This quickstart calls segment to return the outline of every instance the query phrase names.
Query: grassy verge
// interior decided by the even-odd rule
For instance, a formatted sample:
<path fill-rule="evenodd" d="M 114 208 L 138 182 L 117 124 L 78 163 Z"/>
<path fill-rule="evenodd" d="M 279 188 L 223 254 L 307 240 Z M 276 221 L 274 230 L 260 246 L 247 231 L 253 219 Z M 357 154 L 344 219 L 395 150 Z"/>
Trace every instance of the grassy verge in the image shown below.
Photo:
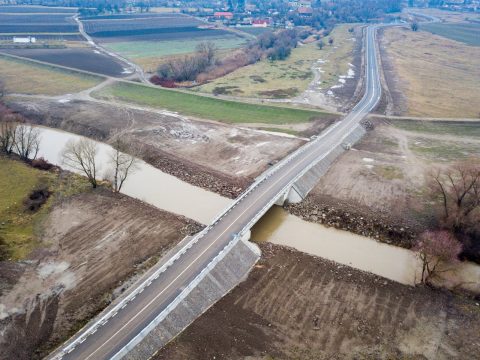
<path fill-rule="evenodd" d="M 330 47 L 327 43 L 321 51 L 315 42 L 303 45 L 293 49 L 291 54 L 285 61 L 270 61 L 266 59 L 251 65 L 243 67 L 225 76 L 194 89 L 195 91 L 249 97 L 272 98 L 290 98 L 298 95 L 306 89 L 313 78 L 312 67 L 318 59 L 328 59 L 322 66 L 322 77 L 322 87 L 336 84 L 339 75 L 346 75 L 348 70 L 348 63 L 352 61 L 352 51 L 354 43 L 352 40 L 353 34 L 349 33 L 347 25 L 340 25 L 335 28 L 330 37 L 334 38 L 334 45 Z"/>
<path fill-rule="evenodd" d="M 480 23 L 477 24 L 473 23 L 469 24 L 465 23 L 431 23 L 429 24 L 422 24 L 421 29 L 440 36 L 465 43 L 466 44 L 474 46 L 480 46 Z"/>
<path fill-rule="evenodd" d="M 266 106 L 232 101 L 228 101 L 181 92 L 149 87 L 130 83 L 117 83 L 93 93 L 94 97 L 105 99 L 115 99 L 156 108 L 160 108 L 178 112 L 187 115 L 230 123 L 261 123 L 276 124 L 303 123 L 331 115 L 323 112 L 305 110 L 272 106 Z"/>
<path fill-rule="evenodd" d="M 422 133 L 428 133 L 446 135 L 464 136 L 473 137 L 480 137 L 480 122 L 448 122 L 424 121 L 394 120 L 391 125 L 404 130 Z"/>
<path fill-rule="evenodd" d="M 40 64 L 31 61 L 16 59 L 6 56 L 0 55 L 0 78 L 5 84 L 8 92 L 12 93 L 53 95 L 59 95 L 77 92 L 90 88 L 100 83 L 104 79 L 100 77 L 78 73 L 57 67 Z"/>
<path fill-rule="evenodd" d="M 75 175 L 70 175 L 66 177 L 60 177 L 58 173 L 41 171 L 33 168 L 23 162 L 0 156 L 0 239 L 2 243 L 0 256 L 14 260 L 23 260 L 39 245 L 38 236 L 42 222 L 54 201 L 60 197 L 70 196 L 81 191 L 88 189 L 88 183 L 80 177 Z M 41 188 L 47 188 L 54 193 L 37 212 L 31 212 L 25 207 L 24 202 L 32 191 Z"/>

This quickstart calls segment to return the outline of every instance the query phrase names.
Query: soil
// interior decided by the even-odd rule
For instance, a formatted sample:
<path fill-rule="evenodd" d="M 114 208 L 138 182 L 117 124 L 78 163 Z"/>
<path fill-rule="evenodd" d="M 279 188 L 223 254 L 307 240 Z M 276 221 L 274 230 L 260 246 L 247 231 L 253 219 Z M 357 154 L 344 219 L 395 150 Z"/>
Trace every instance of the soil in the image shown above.
<path fill-rule="evenodd" d="M 282 158 L 302 144 L 304 140 L 292 137 L 278 136 L 252 129 L 241 128 L 214 122 L 197 121 L 173 114 L 134 110 L 110 104 L 104 104 L 86 101 L 77 101 L 61 102 L 54 100 L 28 98 L 28 100 L 17 99 L 8 103 L 11 107 L 35 123 L 58 128 L 102 141 L 108 142 L 112 134 L 118 134 L 135 148 L 141 158 L 159 169 L 190 183 L 231 198 L 238 196 L 249 184 L 257 176 L 267 168 L 269 162 L 273 162 Z"/>
<path fill-rule="evenodd" d="M 157 353 L 154 360 L 207 359 L 425 359 L 480 359 L 480 306 L 476 301 L 422 287 L 411 287 L 398 284 L 373 275 L 286 248 L 267 243 L 260 244 L 263 256 L 247 279 L 199 318 L 178 337 Z"/>
<path fill-rule="evenodd" d="M 460 155 L 466 157 L 480 153 L 480 143 L 478 138 L 449 134 L 425 133 L 405 130 L 391 125 L 388 120 L 372 119 L 374 130 L 370 132 L 349 151 L 340 156 L 318 183 L 304 201 L 298 204 L 291 204 L 286 207 L 292 214 L 299 216 L 305 220 L 325 224 L 407 248 L 411 246 L 417 234 L 435 225 L 435 209 L 428 195 L 427 181 L 430 172 L 458 160 Z M 434 129 L 435 123 L 430 123 Z"/>
<path fill-rule="evenodd" d="M 3 49 L 2 52 L 13 55 L 54 64 L 68 67 L 110 76 L 120 77 L 132 74 L 123 74 L 124 69 L 121 63 L 111 57 L 104 54 L 98 53 L 91 49 L 83 48 L 67 48 L 65 49 Z"/>
<path fill-rule="evenodd" d="M 0 263 L 0 331 L 3 335 L 0 339 L 0 359 L 39 359 L 71 335 L 112 301 L 113 289 L 120 288 L 133 276 L 147 269 L 153 261 L 175 245 L 186 235 L 198 231 L 199 226 L 191 221 L 162 211 L 125 196 L 100 188 L 94 191 L 74 196 L 55 205 L 44 221 L 40 240 L 41 245 L 26 261 L 18 262 L 5 261 Z"/>

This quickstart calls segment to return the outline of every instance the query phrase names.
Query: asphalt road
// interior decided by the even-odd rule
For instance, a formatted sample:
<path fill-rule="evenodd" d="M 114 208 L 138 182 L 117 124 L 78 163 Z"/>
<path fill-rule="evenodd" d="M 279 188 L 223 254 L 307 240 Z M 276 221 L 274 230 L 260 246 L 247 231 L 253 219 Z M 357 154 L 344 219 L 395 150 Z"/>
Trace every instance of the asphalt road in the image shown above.
<path fill-rule="evenodd" d="M 342 143 L 358 124 L 377 104 L 381 96 L 381 89 L 377 59 L 377 47 L 375 39 L 376 26 L 369 26 L 366 31 L 365 50 L 365 65 L 366 76 L 364 96 L 348 116 L 324 133 L 284 166 L 281 167 L 265 180 L 252 189 L 229 211 L 221 217 L 219 221 L 211 226 L 206 234 L 146 287 L 113 316 L 108 321 L 97 328 L 95 332 L 87 337 L 77 335 L 74 341 L 64 345 L 58 350 L 68 352 L 64 354 L 55 353 L 59 359 L 96 360 L 112 358 L 174 300 L 181 292 L 231 240 L 234 235 L 244 230 L 245 226 L 274 199 L 278 198 L 281 193 L 301 171 L 314 162 L 327 155 L 333 148 Z"/>

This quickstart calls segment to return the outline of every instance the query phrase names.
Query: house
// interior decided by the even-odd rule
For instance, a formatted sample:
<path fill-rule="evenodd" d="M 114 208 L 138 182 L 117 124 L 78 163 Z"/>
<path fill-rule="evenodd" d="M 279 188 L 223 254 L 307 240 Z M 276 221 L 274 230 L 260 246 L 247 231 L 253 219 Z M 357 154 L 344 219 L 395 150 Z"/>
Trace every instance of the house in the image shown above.
<path fill-rule="evenodd" d="M 313 9 L 309 7 L 300 7 L 297 9 L 297 13 L 301 16 L 312 16 L 313 12 Z"/>
<path fill-rule="evenodd" d="M 252 21 L 252 26 L 255 27 L 260 28 L 264 28 L 268 27 L 269 23 L 269 20 L 263 19 L 257 19 Z"/>
<path fill-rule="evenodd" d="M 14 36 L 13 39 L 13 43 L 27 44 L 30 43 L 36 43 L 36 38 L 34 37 L 29 36 L 27 37 L 20 37 Z"/>
<path fill-rule="evenodd" d="M 231 12 L 215 12 L 214 15 L 215 18 L 218 19 L 232 19 L 233 17 L 233 13 Z"/>

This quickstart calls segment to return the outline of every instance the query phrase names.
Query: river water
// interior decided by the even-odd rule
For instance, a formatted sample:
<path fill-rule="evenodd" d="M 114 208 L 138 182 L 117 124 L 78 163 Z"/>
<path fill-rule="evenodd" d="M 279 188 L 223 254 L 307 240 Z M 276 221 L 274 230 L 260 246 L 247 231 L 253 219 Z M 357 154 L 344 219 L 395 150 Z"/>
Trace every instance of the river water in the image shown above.
<path fill-rule="evenodd" d="M 217 194 L 192 185 L 166 173 L 165 173 L 139 159 L 137 169 L 129 175 L 122 188 L 121 192 L 127 195 L 141 200 L 161 209 L 190 218 L 204 224 L 208 224 L 224 209 L 233 201 Z M 62 166 L 62 151 L 67 142 L 79 140 L 81 136 L 59 130 L 43 127 L 39 127 L 41 134 L 40 152 L 37 157 L 43 157 L 51 163 Z M 109 170 L 108 155 L 113 150 L 109 145 L 97 142 L 98 149 L 97 162 L 99 166 L 99 174 L 103 175 Z"/>
<path fill-rule="evenodd" d="M 405 249 L 381 243 L 371 239 L 344 231 L 326 227 L 322 225 L 305 221 L 289 213 L 281 207 L 274 206 L 252 229 L 252 239 L 256 241 L 268 241 L 273 243 L 292 247 L 298 250 L 362 270 L 370 272 L 401 283 L 411 285 L 415 284 L 419 278 L 420 262 L 413 252 Z"/>
<path fill-rule="evenodd" d="M 421 264 L 417 256 L 412 251 L 378 242 L 372 239 L 303 220 L 289 213 L 280 207 L 275 206 L 253 227 L 251 238 L 255 241 L 266 241 L 295 248 L 300 251 L 324 258 L 387 278 L 410 286 L 420 281 Z M 122 193 L 141 200 L 161 209 L 193 219 L 207 225 L 230 204 L 231 200 L 187 183 L 175 177 L 165 173 L 140 160 L 136 171 L 129 176 L 122 189 Z M 40 127 L 41 135 L 41 143 L 38 157 L 43 157 L 50 162 L 62 166 L 61 156 L 63 149 L 67 142 L 81 139 L 81 136 L 55 129 Z M 461 263 L 454 273 L 447 274 L 448 287 L 454 287 L 459 283 L 461 287 L 480 293 L 480 268 L 477 264 Z M 97 142 L 98 150 L 97 160 L 101 174 L 108 171 L 108 155 L 113 149 L 107 144 Z"/>

